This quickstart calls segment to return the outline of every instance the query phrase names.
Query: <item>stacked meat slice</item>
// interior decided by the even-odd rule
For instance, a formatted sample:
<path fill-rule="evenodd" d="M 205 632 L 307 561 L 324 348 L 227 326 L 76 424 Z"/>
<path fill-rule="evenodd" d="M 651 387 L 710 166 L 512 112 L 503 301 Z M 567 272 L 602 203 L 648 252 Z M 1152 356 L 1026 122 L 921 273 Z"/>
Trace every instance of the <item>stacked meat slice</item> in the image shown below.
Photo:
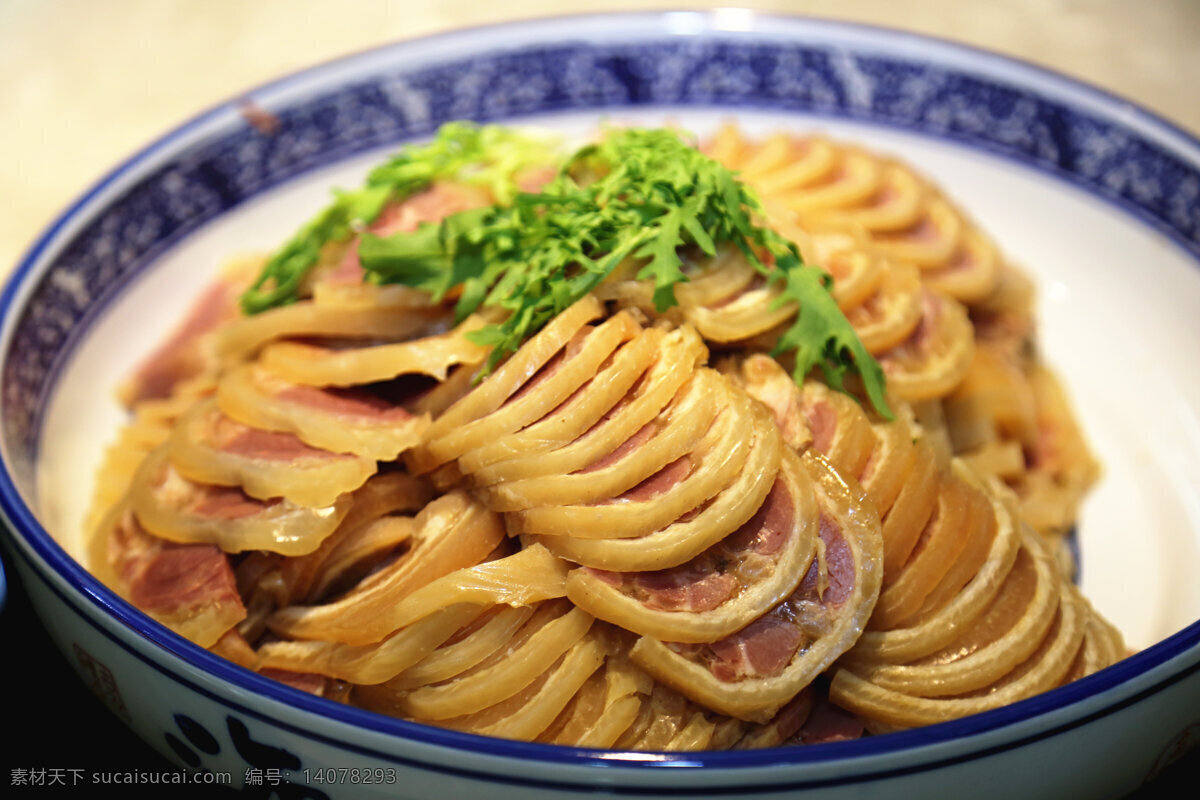
<path fill-rule="evenodd" d="M 625 311 L 603 320 L 602 303 L 589 297 L 563 312 L 483 383 L 440 417 L 408 459 L 414 470 L 465 483 L 494 511 L 503 513 L 508 531 L 576 563 L 566 579 L 566 595 L 579 609 L 637 636 L 629 657 L 658 680 L 713 711 L 763 723 L 790 702 L 857 638 L 874 606 L 880 580 L 878 523 L 869 503 L 816 453 L 802 456 L 785 446 L 771 415 L 728 378 L 698 363 L 706 354 L 690 325 L 672 330 L 644 329 Z"/>
<path fill-rule="evenodd" d="M 993 243 L 936 186 L 899 161 L 818 136 L 799 137 L 780 133 L 759 141 L 746 138 L 734 127 L 726 126 L 704 147 L 707 154 L 729 167 L 761 194 L 778 223 L 798 226 L 812 235 L 851 230 L 857 238 L 871 243 L 871 250 L 891 262 L 910 264 L 919 269 L 922 285 L 964 304 L 974 304 L 994 292 L 1004 261 Z"/>
<path fill-rule="evenodd" d="M 739 375 L 749 391 L 770 404 L 777 415 L 801 415 L 810 425 L 813 448 L 825 454 L 846 475 L 859 480 L 882 516 L 883 586 L 867 629 L 840 661 L 831 685 L 831 699 L 865 718 L 874 731 L 929 724 L 1005 705 L 1037 694 L 1109 664 L 1124 655 L 1118 633 L 1089 606 L 1065 578 L 1044 538 L 1018 520 L 1010 494 L 999 485 L 985 486 L 962 460 L 941 458 L 922 430 L 908 419 L 872 422 L 856 401 L 814 382 L 798 389 L 774 361 L 758 355 L 741 364 Z"/>
<path fill-rule="evenodd" d="M 252 613 L 225 590 L 235 582 L 232 555 L 240 572 L 251 571 L 266 558 L 311 560 L 329 542 L 344 539 L 345 526 L 361 515 L 356 504 L 381 468 L 420 441 L 433 416 L 460 395 L 486 351 L 466 338 L 481 322 L 473 318 L 452 328 L 450 312 L 415 294 L 375 293 L 369 305 L 349 311 L 340 295 L 321 301 L 309 299 L 252 317 L 240 317 L 187 342 L 188 350 L 207 353 L 207 368 L 175 384 L 168 397 L 139 400 L 134 421 L 110 453 L 98 485 L 90 552 L 93 569 L 115 589 L 188 638 L 211 647 L 237 626 L 247 632 L 260 632 L 264 602 L 261 589 L 247 595 Z M 400 505 L 415 512 L 430 496 L 428 487 L 418 504 L 402 491 Z M 305 353 L 299 366 L 287 360 L 297 349 Z M 286 587 L 278 597 L 294 603 Z"/>
<path fill-rule="evenodd" d="M 1022 518 L 1060 547 L 1058 537 L 1071 531 L 1081 501 L 1100 473 L 1061 389 L 1037 353 L 1032 281 L 1005 259 L 981 229 L 936 186 L 903 163 L 818 136 L 779 134 L 753 141 L 729 125 L 704 146 L 709 155 L 733 169 L 761 195 L 772 225 L 798 244 L 804 257 L 835 276 L 835 298 L 887 375 L 890 395 L 913 403 L 924 401 L 923 418 L 944 416 L 953 448 L 985 476 L 999 478 L 1014 490 Z M 768 291 L 738 288 L 726 277 L 723 293 L 699 298 L 700 314 L 768 320 Z M 759 328 L 749 325 L 737 337 L 725 331 L 719 341 L 744 338 Z"/>
<path fill-rule="evenodd" d="M 776 361 L 761 355 L 726 359 L 709 368 L 705 342 L 690 323 L 645 327 L 633 310 L 609 314 L 600 299 L 588 297 L 565 310 L 477 386 L 466 380 L 486 354 L 466 338 L 476 319 L 450 329 L 433 306 L 413 310 L 424 324 L 402 334 L 359 320 L 341 330 L 315 301 L 224 328 L 221 347 L 238 356 L 214 381 L 195 383 L 154 430 L 126 493 L 107 516 L 106 555 L 113 583 L 169 625 L 245 666 L 315 692 L 407 718 L 474 733 L 600 747 L 675 749 L 764 746 L 924 724 L 1009 702 L 1106 666 L 1121 654 L 1120 637 L 1070 588 L 1041 539 L 1020 526 L 1006 497 L 988 487 L 904 412 L 895 422 L 872 421 L 853 399 L 812 381 L 799 388 Z M 160 592 L 186 567 L 197 579 L 183 599 Z M 407 394 L 403 382 L 416 370 L 428 376 L 423 395 Z M 832 700 L 861 722 L 814 690 L 828 673 Z"/>

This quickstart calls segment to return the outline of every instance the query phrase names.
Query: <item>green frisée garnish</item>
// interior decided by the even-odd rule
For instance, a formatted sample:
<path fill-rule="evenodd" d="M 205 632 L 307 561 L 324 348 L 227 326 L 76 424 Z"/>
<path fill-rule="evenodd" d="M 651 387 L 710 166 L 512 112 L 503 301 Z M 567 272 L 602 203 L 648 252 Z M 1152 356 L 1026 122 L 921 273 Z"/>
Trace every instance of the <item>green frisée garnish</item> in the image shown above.
<path fill-rule="evenodd" d="M 488 188 L 498 203 L 509 203 L 518 191 L 513 178 L 525 167 L 550 163 L 554 158 L 554 146 L 545 139 L 500 126 L 480 126 L 462 122 L 443 125 L 430 143 L 405 149 L 369 173 L 363 186 L 353 191 L 336 191 L 334 201 L 303 227 L 285 245 L 272 255 L 257 279 L 240 299 L 244 313 L 253 314 L 298 300 L 302 280 L 319 261 L 322 247 L 328 243 L 347 240 L 353 233 L 374 221 L 388 204 L 423 190 L 437 179 L 448 178 Z"/>
<path fill-rule="evenodd" d="M 847 374 L 858 373 L 870 402 L 884 417 L 892 418 L 886 402 L 884 374 L 831 296 L 832 278 L 823 270 L 804 264 L 795 245 L 752 219 L 762 208 L 752 192 L 727 169 L 699 152 L 670 130 L 619 129 L 570 157 L 555 178 L 537 193 L 517 193 L 511 201 L 451 215 L 438 224 L 423 224 L 415 232 L 382 237 L 363 235 L 358 257 L 372 283 L 398 283 L 429 291 L 437 301 L 458 287 L 456 314 L 460 320 L 482 307 L 506 310 L 504 320 L 469 334 L 475 342 L 492 348 L 487 366 L 489 370 L 559 313 L 594 289 L 625 262 L 636 264 L 636 278 L 653 281 L 655 307 L 661 312 L 676 304 L 674 285 L 687 280 L 679 249 L 692 246 L 711 256 L 721 244 L 734 244 L 769 284 L 779 290 L 778 305 L 794 303 L 798 312 L 771 355 L 794 354 L 793 377 L 799 384 L 813 367 L 820 367 L 829 386 L 843 390 Z"/>

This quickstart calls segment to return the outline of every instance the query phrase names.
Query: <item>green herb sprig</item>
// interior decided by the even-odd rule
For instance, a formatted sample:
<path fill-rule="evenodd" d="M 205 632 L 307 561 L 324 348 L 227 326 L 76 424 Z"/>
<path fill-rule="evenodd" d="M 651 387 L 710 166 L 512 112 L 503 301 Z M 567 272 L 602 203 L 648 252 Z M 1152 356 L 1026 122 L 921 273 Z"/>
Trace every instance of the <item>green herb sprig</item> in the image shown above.
<path fill-rule="evenodd" d="M 483 306 L 508 311 L 503 321 L 469 334 L 476 343 L 492 347 L 487 369 L 514 351 L 549 320 L 594 289 L 628 258 L 640 264 L 635 277 L 653 281 L 655 306 L 661 312 L 676 304 L 674 285 L 687 280 L 679 250 L 693 245 L 711 257 L 721 243 L 736 245 L 769 285 L 780 289 L 778 304 L 796 303 L 796 319 L 780 339 L 773 355 L 794 353 L 793 377 L 799 384 L 813 367 L 820 367 L 829 386 L 843 390 L 846 375 L 858 373 L 871 404 L 887 419 L 892 416 L 886 402 L 884 375 L 830 295 L 832 279 L 825 271 L 804 264 L 795 245 L 752 219 L 762 208 L 753 194 L 731 171 L 697 151 L 671 130 L 622 129 L 577 152 L 539 193 L 518 193 L 511 202 L 450 215 L 439 224 L 423 225 L 415 232 L 384 237 L 364 235 L 358 252 L 370 281 L 402 284 L 427 290 L 439 301 L 456 287 L 462 289 L 455 308 L 460 320 Z"/>
<path fill-rule="evenodd" d="M 526 166 L 551 163 L 555 149 L 550 141 L 500 126 L 478 126 L 464 121 L 443 125 L 430 143 L 407 148 L 369 173 L 363 186 L 356 190 L 335 192 L 335 200 L 299 230 L 292 239 L 272 255 L 254 283 L 239 299 L 244 313 L 253 314 L 298 300 L 303 277 L 318 263 L 322 247 L 328 243 L 347 240 L 355 231 L 373 222 L 389 202 L 404 198 L 428 187 L 435 180 L 448 177 L 488 188 L 499 203 L 509 203 L 518 191 L 513 179 Z"/>

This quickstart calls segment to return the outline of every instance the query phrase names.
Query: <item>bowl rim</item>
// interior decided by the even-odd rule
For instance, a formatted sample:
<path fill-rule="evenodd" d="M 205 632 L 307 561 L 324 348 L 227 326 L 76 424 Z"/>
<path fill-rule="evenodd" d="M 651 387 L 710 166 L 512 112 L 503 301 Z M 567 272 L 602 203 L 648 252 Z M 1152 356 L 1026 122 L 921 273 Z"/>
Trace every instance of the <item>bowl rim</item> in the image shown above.
<path fill-rule="evenodd" d="M 1095 675 L 1005 707 L 923 728 L 853 741 L 753 751 L 653 754 L 600 751 L 494 739 L 395 719 L 312 696 L 243 669 L 186 640 L 150 619 L 91 576 L 42 527 L 10 476 L 6 451 L 0 473 L 0 508 L 19 557 L 39 579 L 94 627 L 176 680 L 200 688 L 186 673 L 194 669 L 217 681 L 309 714 L 389 736 L 395 742 L 431 744 L 473 754 L 508 757 L 562 765 L 626 767 L 649 779 L 649 769 L 691 767 L 744 770 L 759 767 L 869 761 L 907 751 L 926 750 L 931 761 L 879 769 L 891 775 L 975 758 L 993 751 L 1016 748 L 1107 715 L 1200 670 L 1200 620 Z M 740 34 L 787 38 L 802 30 L 834 38 L 848 36 L 879 47 L 920 48 L 936 64 L 946 55 L 963 67 L 973 63 L 985 78 L 1031 78 L 1040 89 L 1120 115 L 1122 122 L 1200 163 L 1200 141 L 1178 125 L 1115 94 L 1075 78 L 993 51 L 936 37 L 874 25 L 753 11 L 751 27 L 738 31 L 720 27 L 717 11 L 649 11 L 563 15 L 464 28 L 381 45 L 323 62 L 267 82 L 214 105 L 149 142 L 104 175 L 55 218 L 19 260 L 0 293 L 0 312 L 4 319 L 0 352 L 7 354 L 14 319 L 31 281 L 51 262 L 44 257 L 91 205 L 157 156 L 223 125 L 246 98 L 284 94 L 299 87 L 337 85 L 332 76 L 341 71 L 369 70 L 372 60 L 402 59 L 409 51 L 436 48 L 444 43 L 524 33 L 527 42 L 545 42 L 547 33 L 560 26 L 584 28 L 596 22 L 639 29 L 656 42 L 673 34 L 665 23 L 669 15 L 683 13 L 702 25 L 692 32 L 709 37 Z M 978 750 L 967 744 L 995 734 L 1001 739 Z M 847 774 L 821 783 L 843 783 L 869 779 Z M 100 617 L 117 622 L 122 637 L 100 622 Z M 546 780 L 510 778 L 542 787 Z M 1037 725 L 1052 716 L 1059 721 L 1048 728 Z M 1005 730 L 1029 728 L 1006 740 Z M 183 665 L 155 657 L 164 651 Z M 394 759 L 398 754 L 380 750 L 375 754 Z M 1138 216 L 1132 209 L 1121 206 L 1123 213 Z M 312 737 L 314 731 L 295 729 Z"/>

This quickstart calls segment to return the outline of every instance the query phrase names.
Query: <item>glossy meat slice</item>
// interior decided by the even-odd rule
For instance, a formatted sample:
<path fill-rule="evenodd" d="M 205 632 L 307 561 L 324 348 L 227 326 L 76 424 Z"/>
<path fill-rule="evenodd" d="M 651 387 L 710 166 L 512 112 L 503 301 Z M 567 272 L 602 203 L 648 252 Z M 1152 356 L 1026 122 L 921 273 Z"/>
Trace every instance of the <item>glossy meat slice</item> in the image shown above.
<path fill-rule="evenodd" d="M 280 378 L 256 363 L 248 362 L 225 372 L 218 386 L 218 405 L 224 414 L 246 425 L 267 430 L 291 433 L 310 446 L 335 452 L 348 453 L 380 461 L 390 461 L 418 443 L 429 424 L 428 414 L 414 415 L 403 406 L 360 388 L 324 388 L 294 384 Z"/>
<path fill-rule="evenodd" d="M 350 499 L 342 494 L 333 503 L 318 507 L 304 507 L 279 498 L 262 500 L 249 496 L 239 488 L 199 483 L 187 479 L 171 465 L 167 446 L 161 446 L 145 458 L 134 479 L 129 494 L 130 508 L 147 531 L 160 538 L 180 543 L 211 543 L 232 554 L 253 550 L 265 550 L 286 555 L 302 555 L 314 551 L 336 528 L 349 509 Z"/>
<path fill-rule="evenodd" d="M 280 497 L 299 505 L 318 507 L 330 505 L 341 495 L 359 488 L 377 468 L 374 460 L 352 454 L 332 452 L 309 446 L 292 433 L 264 430 L 241 424 L 221 414 L 213 397 L 196 404 L 179 419 L 172 432 L 168 446 L 171 463 L 186 479 L 202 483 L 239 487 L 251 496 L 263 500 Z"/>
<path fill-rule="evenodd" d="M 797 696 L 854 643 L 863 631 L 877 600 L 882 577 L 878 559 L 882 547 L 877 514 L 859 487 L 847 483 L 824 458 L 811 451 L 800 459 L 803 471 L 815 486 L 820 526 L 818 554 L 793 593 L 768 612 L 750 621 L 744 628 L 713 644 L 686 644 L 642 636 L 632 649 L 632 659 L 656 678 L 709 709 L 750 721 L 765 722 Z"/>
<path fill-rule="evenodd" d="M 164 540 L 148 533 L 129 509 L 122 504 L 110 513 L 91 544 L 93 569 L 104 582 L 139 609 L 173 630 L 203 647 L 211 646 L 244 619 L 246 614 L 227 555 L 212 543 L 182 544 Z"/>
<path fill-rule="evenodd" d="M 685 564 L 659 571 L 618 573 L 584 568 L 574 571 L 568 579 L 568 596 L 577 604 L 609 622 L 636 633 L 657 638 L 689 642 L 713 642 L 736 633 L 790 595 L 802 579 L 814 557 L 817 528 L 816 500 L 806 475 L 802 475 L 796 456 L 787 456 L 772 488 L 757 511 L 746 523 Z"/>

